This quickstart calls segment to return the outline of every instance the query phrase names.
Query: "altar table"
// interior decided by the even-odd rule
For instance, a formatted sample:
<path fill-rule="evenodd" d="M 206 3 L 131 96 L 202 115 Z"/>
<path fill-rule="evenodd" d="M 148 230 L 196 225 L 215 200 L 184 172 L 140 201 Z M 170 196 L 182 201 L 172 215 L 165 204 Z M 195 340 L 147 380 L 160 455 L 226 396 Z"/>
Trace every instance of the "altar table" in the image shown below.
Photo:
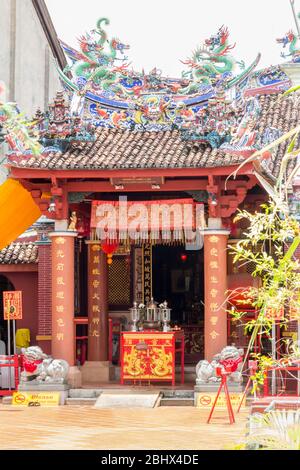
<path fill-rule="evenodd" d="M 175 366 L 175 356 L 178 351 L 181 355 L 181 384 L 184 384 L 184 345 L 185 347 L 184 333 L 181 329 L 168 332 L 153 331 L 131 332 L 121 332 L 121 339 L 120 357 L 121 367 L 121 385 L 126 381 L 170 382 L 175 386 L 175 377 L 176 373 Z"/>

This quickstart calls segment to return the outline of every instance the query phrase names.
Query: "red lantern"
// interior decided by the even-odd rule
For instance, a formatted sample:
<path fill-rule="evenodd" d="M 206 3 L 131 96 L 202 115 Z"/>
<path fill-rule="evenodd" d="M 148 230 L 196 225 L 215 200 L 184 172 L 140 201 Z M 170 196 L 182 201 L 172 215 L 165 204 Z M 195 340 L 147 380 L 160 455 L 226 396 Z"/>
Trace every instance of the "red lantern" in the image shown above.
<path fill-rule="evenodd" d="M 112 259 L 113 253 L 118 249 L 119 245 L 119 243 L 117 242 L 103 242 L 101 245 L 102 250 L 107 256 L 107 261 L 108 265 L 111 265 L 113 260 Z"/>
<path fill-rule="evenodd" d="M 251 287 L 243 287 L 238 289 L 232 290 L 230 290 L 229 299 L 230 304 L 236 308 L 236 309 L 241 310 L 245 309 L 246 310 L 254 310 L 254 306 L 253 306 L 249 292 L 249 291 Z"/>

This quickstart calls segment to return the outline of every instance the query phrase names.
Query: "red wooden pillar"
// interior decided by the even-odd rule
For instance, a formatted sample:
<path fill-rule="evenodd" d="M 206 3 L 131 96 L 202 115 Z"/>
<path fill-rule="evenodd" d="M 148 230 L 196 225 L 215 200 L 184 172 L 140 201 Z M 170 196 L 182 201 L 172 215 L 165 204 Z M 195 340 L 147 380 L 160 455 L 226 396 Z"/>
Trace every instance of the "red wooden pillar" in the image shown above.
<path fill-rule="evenodd" d="M 88 328 L 88 359 L 81 369 L 83 382 L 87 384 L 97 384 L 106 383 L 114 379 L 114 368 L 109 361 L 108 347 L 109 333 L 108 310 L 108 266 L 106 256 L 102 250 L 100 242 L 88 241 L 88 264 L 87 268 L 88 272 L 88 317 L 89 321 Z"/>
<path fill-rule="evenodd" d="M 204 230 L 204 255 L 205 277 L 205 321 L 204 325 L 205 341 L 205 359 L 211 361 L 214 355 L 220 352 L 223 348 L 227 346 L 227 305 L 226 301 L 227 295 L 227 244 L 229 231 L 223 230 L 208 230 Z"/>
<path fill-rule="evenodd" d="M 74 366 L 75 356 L 74 317 L 74 242 L 77 232 L 54 232 L 50 234 L 52 242 L 52 357 L 66 360 L 70 366 Z"/>
<path fill-rule="evenodd" d="M 108 268 L 106 256 L 102 250 L 100 244 L 92 241 L 88 243 L 88 316 L 89 320 L 88 337 L 88 361 L 108 361 L 108 338 L 109 334 L 108 321 Z"/>
<path fill-rule="evenodd" d="M 51 354 L 51 345 L 52 323 L 52 311 L 51 307 L 52 297 L 51 293 L 52 289 L 51 280 L 51 242 L 50 241 L 40 241 L 35 243 L 38 245 L 38 259 L 39 257 L 38 266 L 38 334 L 36 338 L 38 344 L 46 354 Z"/>

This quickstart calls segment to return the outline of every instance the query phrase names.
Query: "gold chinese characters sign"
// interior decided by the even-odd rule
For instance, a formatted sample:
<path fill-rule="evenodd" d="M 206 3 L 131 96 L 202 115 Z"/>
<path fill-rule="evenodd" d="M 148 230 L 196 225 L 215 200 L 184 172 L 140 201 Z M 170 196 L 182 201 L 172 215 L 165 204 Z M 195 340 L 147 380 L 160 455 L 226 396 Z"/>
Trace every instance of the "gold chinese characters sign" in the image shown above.
<path fill-rule="evenodd" d="M 143 247 L 143 282 L 144 300 L 144 304 L 146 305 L 151 301 L 152 295 L 152 248 L 151 244 L 145 244 Z"/>
<path fill-rule="evenodd" d="M 135 247 L 133 252 L 134 254 L 134 270 L 133 268 L 134 276 L 134 297 L 137 303 L 139 304 L 144 303 L 144 289 L 143 268 L 144 268 L 143 263 L 143 248 L 139 247 Z"/>
<path fill-rule="evenodd" d="M 210 257 L 209 266 L 210 270 L 209 281 L 210 287 L 208 293 L 209 309 L 212 314 L 209 320 L 210 322 L 210 330 L 211 330 L 209 334 L 212 341 L 214 341 L 218 338 L 219 334 L 218 329 L 218 325 L 219 321 L 218 312 L 220 308 L 218 301 L 219 293 L 218 285 L 219 285 L 220 266 L 219 263 L 219 248 L 218 250 L 219 237 L 215 235 L 211 235 L 209 238 L 209 253 Z"/>
<path fill-rule="evenodd" d="M 89 303 L 89 338 L 97 340 L 100 336 L 100 323 L 101 307 L 100 309 L 101 301 L 102 285 L 103 280 L 101 277 L 100 264 L 103 257 L 103 253 L 100 244 L 89 244 L 89 290 L 90 294 Z"/>
<path fill-rule="evenodd" d="M 211 232 L 208 230 L 205 235 L 204 249 L 205 265 L 205 356 L 208 360 L 212 360 L 213 356 L 219 352 L 227 343 L 227 306 L 226 302 L 227 294 L 227 248 L 228 232 L 223 230 Z"/>
<path fill-rule="evenodd" d="M 52 256 L 51 262 L 52 274 L 52 356 L 64 359 L 72 366 L 75 360 L 75 339 L 74 317 L 75 269 L 75 255 L 75 243 L 76 233 L 72 232 L 54 232 L 50 234 L 52 242 L 51 250 Z"/>
<path fill-rule="evenodd" d="M 106 256 L 102 248 L 101 243 L 94 242 L 87 242 L 88 246 L 88 361 L 108 361 L 108 338 L 109 334 L 108 319 L 108 269 L 110 269 L 107 263 Z"/>
<path fill-rule="evenodd" d="M 65 338 L 65 321 L 64 319 L 66 311 L 66 292 L 65 292 L 67 284 L 66 271 L 66 256 L 65 249 L 67 242 L 66 238 L 62 237 L 58 237 L 54 239 L 55 250 L 54 248 L 54 271 L 52 274 L 56 288 L 54 303 L 55 317 L 56 326 L 55 330 L 55 337 L 58 342 L 63 342 Z"/>

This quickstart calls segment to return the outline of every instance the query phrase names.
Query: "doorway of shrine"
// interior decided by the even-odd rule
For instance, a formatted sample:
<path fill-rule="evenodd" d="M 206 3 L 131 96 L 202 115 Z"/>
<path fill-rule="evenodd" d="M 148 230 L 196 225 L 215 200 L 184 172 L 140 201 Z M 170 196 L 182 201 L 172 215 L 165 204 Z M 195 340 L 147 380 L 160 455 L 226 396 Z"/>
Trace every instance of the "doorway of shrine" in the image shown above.
<path fill-rule="evenodd" d="M 178 325 L 185 333 L 185 364 L 194 364 L 204 357 L 204 277 L 203 250 L 192 251 L 186 250 L 183 244 L 176 245 L 159 245 L 153 246 L 152 257 L 152 289 L 154 299 L 160 303 L 166 300 L 172 310 L 171 315 L 172 325 Z"/>

